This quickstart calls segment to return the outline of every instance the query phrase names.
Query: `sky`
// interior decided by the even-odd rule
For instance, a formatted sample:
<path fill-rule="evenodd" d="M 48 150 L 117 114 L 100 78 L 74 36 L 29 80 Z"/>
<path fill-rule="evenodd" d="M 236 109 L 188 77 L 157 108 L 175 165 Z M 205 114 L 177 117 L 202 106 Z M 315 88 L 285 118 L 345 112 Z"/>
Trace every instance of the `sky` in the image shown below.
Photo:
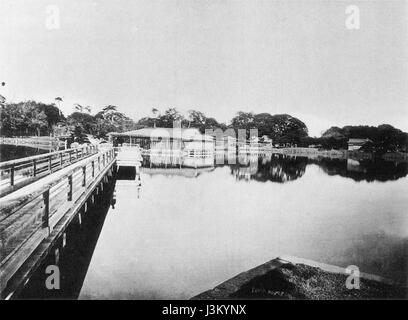
<path fill-rule="evenodd" d="M 6 81 L 6 87 L 0 87 L 0 92 L 8 101 L 16 102 L 30 99 L 50 103 L 58 96 L 63 98 L 62 110 L 66 116 L 72 112 L 74 103 L 91 106 L 94 114 L 109 104 L 120 106 L 119 110 L 136 120 L 149 114 L 153 107 L 163 111 L 170 106 L 185 112 L 194 108 L 222 122 L 227 122 L 239 111 L 253 112 L 286 113 L 297 117 L 307 124 L 311 136 L 317 136 L 330 126 L 390 124 L 408 132 L 408 1 L 390 0 L 386 1 L 288 0 L 284 1 L 264 0 L 121 0 L 99 1 L 77 0 L 0 0 L 0 81 Z M 357 5 L 360 15 L 360 28 L 351 30 L 346 27 L 346 6 Z"/>

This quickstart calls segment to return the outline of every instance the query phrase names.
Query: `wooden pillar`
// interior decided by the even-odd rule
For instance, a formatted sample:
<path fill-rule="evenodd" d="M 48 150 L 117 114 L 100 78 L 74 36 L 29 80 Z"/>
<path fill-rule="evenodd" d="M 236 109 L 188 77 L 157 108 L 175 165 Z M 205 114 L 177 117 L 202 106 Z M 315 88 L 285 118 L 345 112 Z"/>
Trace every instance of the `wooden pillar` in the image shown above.
<path fill-rule="evenodd" d="M 62 238 L 62 247 L 63 249 L 66 245 L 66 232 L 64 232 Z"/>
<path fill-rule="evenodd" d="M 72 201 L 73 191 L 73 183 L 72 179 L 73 181 L 72 173 L 69 177 L 68 175 L 68 192 L 67 201 Z"/>
<path fill-rule="evenodd" d="M 83 168 L 82 166 L 83 177 L 82 186 L 84 186 L 85 188 L 86 184 L 86 166 L 84 166 Z"/>
<path fill-rule="evenodd" d="M 36 177 L 36 161 L 34 158 L 33 163 L 33 176 Z"/>
<path fill-rule="evenodd" d="M 13 163 L 10 169 L 10 185 L 13 186 L 14 186 L 14 165 Z"/>
<path fill-rule="evenodd" d="M 60 257 L 59 248 L 56 248 L 54 252 L 55 264 L 56 265 L 60 264 L 59 263 Z"/>
<path fill-rule="evenodd" d="M 48 188 L 43 194 L 44 209 L 43 214 L 43 228 L 48 228 L 49 226 L 49 193 L 50 193 Z"/>

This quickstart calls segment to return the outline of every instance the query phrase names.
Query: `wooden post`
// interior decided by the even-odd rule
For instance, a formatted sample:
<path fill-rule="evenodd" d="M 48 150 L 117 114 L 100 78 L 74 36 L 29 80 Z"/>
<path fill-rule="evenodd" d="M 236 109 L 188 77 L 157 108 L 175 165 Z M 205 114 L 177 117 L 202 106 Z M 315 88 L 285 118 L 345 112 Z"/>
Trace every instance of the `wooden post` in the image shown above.
<path fill-rule="evenodd" d="M 10 169 L 10 185 L 13 186 L 14 186 L 14 164 L 13 164 Z"/>
<path fill-rule="evenodd" d="M 84 186 L 85 188 L 86 184 L 86 166 L 85 166 L 83 167 L 82 168 L 83 173 L 83 177 L 82 186 Z"/>
<path fill-rule="evenodd" d="M 69 188 L 68 192 L 67 201 L 72 201 L 73 191 L 73 183 L 72 179 L 73 181 L 72 173 L 69 177 L 68 175 L 68 184 Z"/>
<path fill-rule="evenodd" d="M 36 159 L 34 159 L 33 162 L 33 176 L 36 177 Z"/>
<path fill-rule="evenodd" d="M 63 163 L 63 153 L 60 153 L 60 167 L 62 167 Z"/>
<path fill-rule="evenodd" d="M 43 194 L 44 207 L 43 216 L 43 228 L 48 228 L 49 226 L 49 194 L 50 192 L 48 188 Z"/>
<path fill-rule="evenodd" d="M 92 177 L 96 176 L 95 175 L 95 164 L 93 160 L 91 164 L 92 164 Z"/>
<path fill-rule="evenodd" d="M 49 171 L 51 171 L 52 167 L 52 156 L 49 156 Z"/>
<path fill-rule="evenodd" d="M 69 162 L 72 163 L 72 155 L 70 150 L 69 153 Z"/>

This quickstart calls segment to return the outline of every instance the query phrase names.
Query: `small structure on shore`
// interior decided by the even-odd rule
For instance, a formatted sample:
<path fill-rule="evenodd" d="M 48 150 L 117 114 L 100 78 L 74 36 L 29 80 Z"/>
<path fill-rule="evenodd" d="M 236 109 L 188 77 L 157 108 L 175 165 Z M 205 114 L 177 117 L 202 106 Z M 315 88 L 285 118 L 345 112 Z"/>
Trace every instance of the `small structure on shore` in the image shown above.
<path fill-rule="evenodd" d="M 348 150 L 351 151 L 359 150 L 362 147 L 367 143 L 373 142 L 370 139 L 366 138 L 365 139 L 361 138 L 350 138 L 348 141 Z"/>
<path fill-rule="evenodd" d="M 156 158 L 168 157 L 172 158 L 176 157 L 182 159 L 182 165 L 188 167 L 205 167 L 214 165 L 214 139 L 212 136 L 201 134 L 197 128 L 179 128 L 146 128 L 120 133 L 108 133 L 109 141 L 116 147 L 140 147 L 143 154 L 147 154 L 151 157 Z"/>

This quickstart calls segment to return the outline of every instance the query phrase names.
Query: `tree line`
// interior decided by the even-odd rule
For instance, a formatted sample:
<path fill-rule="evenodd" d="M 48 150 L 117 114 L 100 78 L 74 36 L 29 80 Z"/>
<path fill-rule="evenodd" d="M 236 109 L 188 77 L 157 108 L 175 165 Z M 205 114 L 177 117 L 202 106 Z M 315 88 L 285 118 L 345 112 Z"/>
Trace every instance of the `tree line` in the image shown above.
<path fill-rule="evenodd" d="M 30 101 L 15 103 L 5 103 L 1 104 L 0 123 L 0 135 L 7 136 L 57 135 L 60 131 L 67 132 L 81 142 L 87 134 L 100 138 L 106 138 L 109 132 L 122 132 L 147 127 L 172 127 L 175 121 L 179 122 L 183 128 L 193 127 L 198 129 L 203 133 L 208 129 L 234 130 L 245 129 L 249 133 L 249 129 L 257 129 L 259 138 L 265 136 L 271 138 L 274 144 L 293 145 L 305 147 L 314 146 L 326 149 L 347 149 L 347 141 L 351 138 L 366 138 L 372 141 L 363 147 L 368 151 L 382 152 L 401 151 L 407 151 L 408 139 L 408 134 L 390 125 L 384 124 L 377 127 L 369 126 L 358 126 L 332 127 L 327 130 L 319 137 L 310 137 L 305 123 L 293 116 L 286 114 L 253 113 L 240 111 L 227 123 L 222 123 L 198 110 L 189 110 L 187 114 L 183 114 L 173 107 L 168 108 L 162 112 L 156 108 L 151 108 L 151 114 L 136 121 L 119 111 L 117 106 L 109 105 L 94 115 L 90 114 L 91 108 L 76 104 L 74 112 L 65 118 L 57 105 L 61 98 L 56 98 L 56 103 L 48 104 L 40 102 Z"/>

